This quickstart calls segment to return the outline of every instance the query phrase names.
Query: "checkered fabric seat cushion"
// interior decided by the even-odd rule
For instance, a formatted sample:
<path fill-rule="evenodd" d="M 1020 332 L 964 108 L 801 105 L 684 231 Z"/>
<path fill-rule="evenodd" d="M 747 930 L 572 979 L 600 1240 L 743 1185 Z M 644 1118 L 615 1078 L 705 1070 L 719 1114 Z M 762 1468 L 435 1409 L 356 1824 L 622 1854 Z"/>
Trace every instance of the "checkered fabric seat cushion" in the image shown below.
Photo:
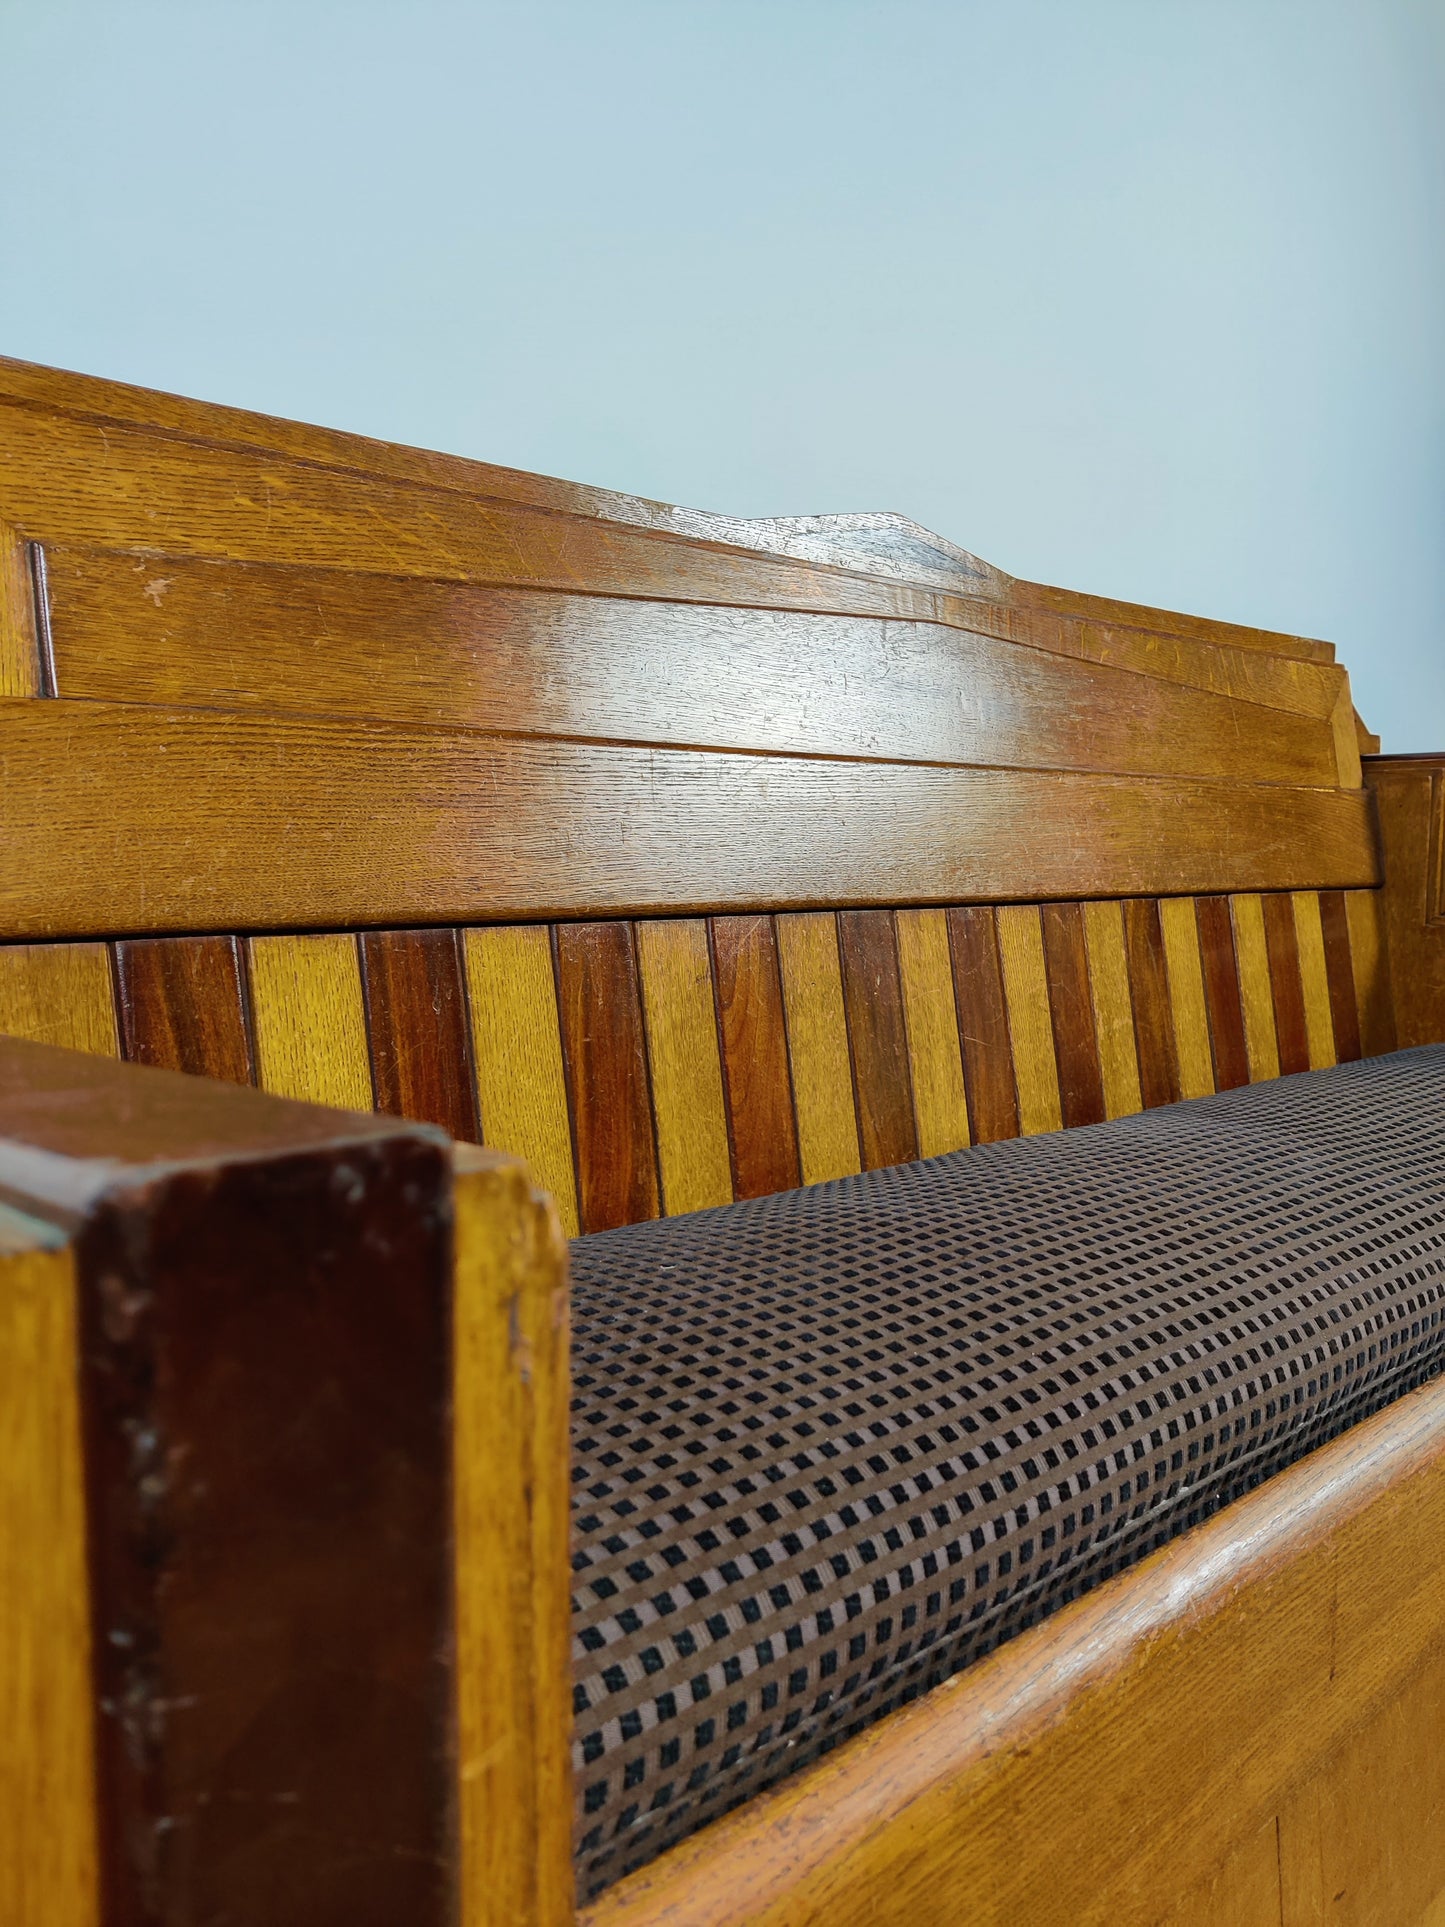
<path fill-rule="evenodd" d="M 576 1845 L 581 1893 L 590 1894 L 1116 1572 L 1441 1368 L 1445 1353 L 1445 1048 L 1430 1048 L 1295 1077 L 1047 1138 L 1006 1142 L 689 1216 L 591 1236 L 573 1243 Z"/>

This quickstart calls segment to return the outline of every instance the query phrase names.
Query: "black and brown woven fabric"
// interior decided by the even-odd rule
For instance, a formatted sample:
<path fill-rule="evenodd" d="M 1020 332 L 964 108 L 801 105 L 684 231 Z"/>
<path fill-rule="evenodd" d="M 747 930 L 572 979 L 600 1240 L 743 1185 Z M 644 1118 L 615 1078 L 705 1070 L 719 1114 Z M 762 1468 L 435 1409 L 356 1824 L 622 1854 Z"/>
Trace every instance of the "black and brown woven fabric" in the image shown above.
<path fill-rule="evenodd" d="M 1281 1080 L 1050 1138 L 1000 1144 L 574 1242 L 576 1812 L 580 1891 L 588 1894 L 963 1666 L 1441 1368 L 1445 1348 L 1445 1046 Z"/>

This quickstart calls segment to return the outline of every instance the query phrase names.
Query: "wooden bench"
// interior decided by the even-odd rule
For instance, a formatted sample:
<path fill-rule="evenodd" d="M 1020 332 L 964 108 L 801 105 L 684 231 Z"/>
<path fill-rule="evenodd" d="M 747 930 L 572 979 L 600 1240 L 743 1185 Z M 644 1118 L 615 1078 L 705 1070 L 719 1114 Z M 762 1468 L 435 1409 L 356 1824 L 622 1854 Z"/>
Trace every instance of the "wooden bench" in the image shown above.
<path fill-rule="evenodd" d="M 0 363 L 0 1026 L 0 1186 L 0 1918 L 30 1922 L 721 1923 L 1444 1920 L 1445 1391 L 1416 1391 L 940 1688 L 575 1910 L 569 1852 L 566 1236 L 593 1232 L 1015 1136 L 1048 1132 L 1445 1036 L 1445 759 L 1375 756 L 1329 645 L 1023 584 L 894 516 L 735 521 L 12 363 Z"/>

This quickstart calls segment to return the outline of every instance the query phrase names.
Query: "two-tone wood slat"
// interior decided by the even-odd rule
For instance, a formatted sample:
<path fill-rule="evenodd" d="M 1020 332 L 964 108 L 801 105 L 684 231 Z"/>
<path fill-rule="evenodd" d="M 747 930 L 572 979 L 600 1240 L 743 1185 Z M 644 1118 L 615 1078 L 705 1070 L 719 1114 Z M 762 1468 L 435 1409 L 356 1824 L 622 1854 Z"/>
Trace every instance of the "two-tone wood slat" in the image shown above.
<path fill-rule="evenodd" d="M 0 946 L 0 1030 L 239 1081 L 348 1108 L 388 1110 L 524 1156 L 574 1232 L 686 1211 L 1006 1137 L 1051 1131 L 1393 1047 L 1374 892 L 1310 892 L 817 912 L 434 929 Z"/>

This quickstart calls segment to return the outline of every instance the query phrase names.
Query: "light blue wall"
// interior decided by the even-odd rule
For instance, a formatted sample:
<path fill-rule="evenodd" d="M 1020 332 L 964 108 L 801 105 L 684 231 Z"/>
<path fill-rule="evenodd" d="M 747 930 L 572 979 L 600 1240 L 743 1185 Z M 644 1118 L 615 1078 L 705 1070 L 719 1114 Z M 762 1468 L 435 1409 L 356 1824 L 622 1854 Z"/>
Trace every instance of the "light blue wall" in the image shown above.
<path fill-rule="evenodd" d="M 448 5 L 429 0 L 0 1 L 0 349 L 25 357 L 741 514 L 897 507 L 1018 574 L 1335 639 L 1353 672 L 1358 706 L 1392 749 L 1445 748 L 1445 0 L 609 0 Z"/>

